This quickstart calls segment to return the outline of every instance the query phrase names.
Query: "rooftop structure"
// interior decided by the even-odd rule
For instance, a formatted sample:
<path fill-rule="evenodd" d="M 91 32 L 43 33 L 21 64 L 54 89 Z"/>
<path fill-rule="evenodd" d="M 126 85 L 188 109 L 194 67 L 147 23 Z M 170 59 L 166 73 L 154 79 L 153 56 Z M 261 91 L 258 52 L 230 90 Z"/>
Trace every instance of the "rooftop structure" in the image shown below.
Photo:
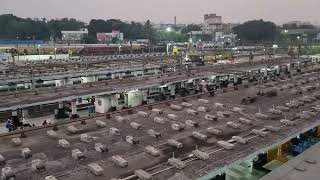
<path fill-rule="evenodd" d="M 109 43 L 122 42 L 123 40 L 124 34 L 119 31 L 112 31 L 111 33 L 101 32 L 97 33 L 97 41 L 105 43 Z"/>
<path fill-rule="evenodd" d="M 85 29 L 81 29 L 78 31 L 61 31 L 62 37 L 62 39 L 61 39 L 63 43 L 80 43 L 82 39 L 85 35 L 88 35 L 88 29 L 87 29 L 83 28 Z"/>
<path fill-rule="evenodd" d="M 218 31 L 222 29 L 222 16 L 218 16 L 215 14 L 206 14 L 205 13 L 204 18 L 205 27 L 209 30 L 215 32 L 213 31 Z"/>

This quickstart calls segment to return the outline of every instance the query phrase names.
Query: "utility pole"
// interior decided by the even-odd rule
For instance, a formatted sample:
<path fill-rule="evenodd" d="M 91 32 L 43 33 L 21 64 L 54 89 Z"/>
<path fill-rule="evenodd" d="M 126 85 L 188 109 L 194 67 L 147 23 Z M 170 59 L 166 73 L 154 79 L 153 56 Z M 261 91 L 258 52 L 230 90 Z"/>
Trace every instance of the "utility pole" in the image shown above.
<path fill-rule="evenodd" d="M 182 69 L 182 61 L 183 57 L 182 52 L 181 54 L 178 58 L 179 62 L 179 75 L 181 75 Z"/>
<path fill-rule="evenodd" d="M 163 58 L 161 58 L 161 70 L 162 76 L 164 73 L 164 69 Z"/>
<path fill-rule="evenodd" d="M 13 60 L 12 69 L 13 67 L 13 72 L 14 76 L 16 76 L 16 72 L 15 61 L 15 57 L 16 56 L 12 55 Z"/>
<path fill-rule="evenodd" d="M 33 80 L 33 65 L 31 65 L 30 70 L 30 74 L 31 78 L 30 83 L 31 81 L 31 85 L 30 89 L 33 89 L 33 83 L 34 85 Z"/>
<path fill-rule="evenodd" d="M 56 52 L 57 50 L 55 40 L 53 40 L 54 46 L 54 51 L 55 61 L 56 59 Z"/>
<path fill-rule="evenodd" d="M 20 37 L 16 37 L 17 39 L 17 50 L 18 62 L 19 60 L 19 40 L 18 42 L 19 38 Z"/>
<path fill-rule="evenodd" d="M 56 54 L 57 48 L 55 46 L 54 51 L 55 59 L 56 61 Z"/>

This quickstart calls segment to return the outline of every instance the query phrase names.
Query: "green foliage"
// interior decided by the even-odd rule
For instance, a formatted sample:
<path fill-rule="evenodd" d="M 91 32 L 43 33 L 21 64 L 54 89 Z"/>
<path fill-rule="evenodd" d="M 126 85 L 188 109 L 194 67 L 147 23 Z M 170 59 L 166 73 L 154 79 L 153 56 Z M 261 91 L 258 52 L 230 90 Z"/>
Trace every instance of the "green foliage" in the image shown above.
<path fill-rule="evenodd" d="M 34 19 L 36 20 L 28 19 L 23 19 L 15 16 L 11 14 L 0 15 L 0 38 L 7 39 L 17 39 L 15 38 L 24 39 L 30 39 L 34 36 L 39 39 L 46 39 L 49 35 L 48 27 L 46 26 L 46 22 L 42 20 Z"/>
<path fill-rule="evenodd" d="M 233 28 L 233 30 L 238 36 L 241 40 L 246 41 L 273 41 L 278 36 L 279 32 L 277 29 L 277 27 L 274 23 L 261 20 L 254 20 L 252 21 L 248 21 L 244 23 Z"/>
<path fill-rule="evenodd" d="M 156 31 L 151 22 L 148 19 L 145 23 L 135 22 L 124 22 L 120 20 L 114 19 L 105 20 L 99 19 L 92 19 L 88 25 L 78 20 L 70 18 L 54 19 L 50 20 L 42 19 L 31 19 L 29 18 L 25 19 L 17 17 L 11 14 L 0 15 L 0 38 L 5 39 L 16 39 L 17 37 L 20 39 L 32 39 L 34 36 L 36 39 L 49 40 L 52 38 L 56 40 L 61 39 L 61 31 L 64 30 L 69 31 L 73 31 L 78 30 L 82 28 L 88 28 L 89 34 L 82 39 L 83 43 L 97 43 L 96 36 L 96 32 L 110 32 L 113 30 L 118 30 L 124 34 L 124 38 L 128 40 L 143 39 L 149 39 L 153 44 L 157 41 L 169 41 L 182 42 L 188 39 L 187 33 L 191 31 L 201 30 L 200 26 L 193 24 L 191 24 L 181 30 L 182 34 L 176 31 L 169 32 L 159 31 L 161 32 Z"/>
<path fill-rule="evenodd" d="M 112 23 L 110 21 L 106 21 L 99 19 L 95 19 L 91 20 L 88 26 L 89 36 L 94 37 L 96 37 L 96 33 L 99 32 L 111 32 L 112 30 Z"/>
<path fill-rule="evenodd" d="M 97 43 L 96 37 L 94 36 L 86 35 L 88 36 L 84 36 L 81 43 L 88 44 L 93 44 Z"/>
<path fill-rule="evenodd" d="M 158 39 L 160 41 L 167 41 L 182 42 L 186 42 L 188 39 L 188 35 L 186 34 L 184 34 L 174 31 L 169 32 L 165 31 L 162 31 L 158 32 L 157 40 Z"/>
<path fill-rule="evenodd" d="M 200 26 L 196 24 L 190 24 L 188 25 L 180 31 L 182 32 L 180 33 L 187 34 L 192 31 L 201 31 L 202 30 L 201 26 Z"/>
<path fill-rule="evenodd" d="M 29 18 L 25 19 L 17 17 L 11 14 L 0 15 L 0 38 L 7 39 L 17 39 L 15 38 L 24 39 L 31 39 L 34 37 L 37 39 L 49 40 L 51 35 L 56 39 L 61 38 L 61 30 L 77 30 L 85 26 L 84 22 L 81 22 L 74 19 L 70 19 L 66 18 L 53 20 L 46 22 L 46 19 L 31 19 Z"/>
<path fill-rule="evenodd" d="M 77 20 L 75 19 L 64 18 L 60 19 L 57 19 L 51 20 L 47 22 L 47 25 L 50 31 L 51 36 L 55 39 L 60 39 L 61 37 L 61 32 L 62 30 L 69 31 L 75 31 L 85 27 L 85 23 Z"/>
<path fill-rule="evenodd" d="M 91 20 L 88 26 L 89 34 L 89 36 L 94 37 L 96 37 L 96 33 L 99 32 L 110 32 L 113 30 L 117 30 L 123 33 L 124 33 L 124 38 L 127 39 L 149 39 L 152 41 L 156 40 L 154 39 L 156 32 L 156 31 L 149 20 L 144 23 L 144 24 L 136 22 L 127 23 L 114 19 L 106 20 L 97 19 L 99 20 L 94 19 L 92 20 Z"/>
<path fill-rule="evenodd" d="M 294 29 L 316 29 L 316 28 L 315 26 L 310 24 L 311 25 L 307 24 L 303 24 L 299 26 L 297 23 L 286 23 L 288 24 L 283 24 L 282 28 L 285 29 L 289 29 L 287 30 Z"/>
<path fill-rule="evenodd" d="M 113 44 L 117 44 L 119 41 L 120 40 L 116 37 L 114 37 L 113 39 L 112 37 L 112 42 Z"/>

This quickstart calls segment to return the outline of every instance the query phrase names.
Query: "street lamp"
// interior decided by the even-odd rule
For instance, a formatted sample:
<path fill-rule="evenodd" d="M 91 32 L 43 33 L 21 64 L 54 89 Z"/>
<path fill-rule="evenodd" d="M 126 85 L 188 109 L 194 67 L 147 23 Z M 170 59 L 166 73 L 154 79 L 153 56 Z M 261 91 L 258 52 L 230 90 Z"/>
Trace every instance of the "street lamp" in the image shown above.
<path fill-rule="evenodd" d="M 121 47 L 123 46 L 119 45 L 119 56 L 121 53 Z"/>
<path fill-rule="evenodd" d="M 300 38 L 302 37 L 298 36 L 297 35 L 298 45 L 298 59 L 300 56 L 300 52 L 301 51 Z"/>
<path fill-rule="evenodd" d="M 56 59 L 56 54 L 57 48 L 54 48 L 54 49 L 55 61 Z"/>
<path fill-rule="evenodd" d="M 40 61 L 40 49 L 41 45 L 38 45 L 38 58 Z"/>
<path fill-rule="evenodd" d="M 19 37 L 16 37 L 17 41 L 16 43 L 17 45 L 17 52 L 18 62 L 19 60 Z"/>
<path fill-rule="evenodd" d="M 166 30 L 167 32 L 171 32 L 172 31 L 171 27 L 167 27 Z"/>

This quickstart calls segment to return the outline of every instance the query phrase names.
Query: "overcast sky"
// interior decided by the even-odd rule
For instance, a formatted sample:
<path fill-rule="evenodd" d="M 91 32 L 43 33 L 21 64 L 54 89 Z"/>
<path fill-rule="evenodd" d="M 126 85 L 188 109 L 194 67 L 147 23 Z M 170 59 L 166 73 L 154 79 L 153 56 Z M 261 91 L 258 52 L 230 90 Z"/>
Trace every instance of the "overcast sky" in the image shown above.
<path fill-rule="evenodd" d="M 228 22 L 237 23 L 252 19 L 261 19 L 269 20 L 280 23 L 296 20 L 308 21 L 312 23 L 320 24 L 320 0 L 0 0 L 0 14 L 11 13 L 23 17 L 39 17 L 52 18 L 73 17 L 87 22 L 93 18 L 109 19 L 113 18 L 131 21 L 131 20 L 142 21 L 149 19 L 154 22 L 173 22 L 173 17 L 177 16 L 178 23 L 198 23 L 203 21 L 203 14 L 208 13 L 216 13 L 222 16 L 224 22 Z"/>

